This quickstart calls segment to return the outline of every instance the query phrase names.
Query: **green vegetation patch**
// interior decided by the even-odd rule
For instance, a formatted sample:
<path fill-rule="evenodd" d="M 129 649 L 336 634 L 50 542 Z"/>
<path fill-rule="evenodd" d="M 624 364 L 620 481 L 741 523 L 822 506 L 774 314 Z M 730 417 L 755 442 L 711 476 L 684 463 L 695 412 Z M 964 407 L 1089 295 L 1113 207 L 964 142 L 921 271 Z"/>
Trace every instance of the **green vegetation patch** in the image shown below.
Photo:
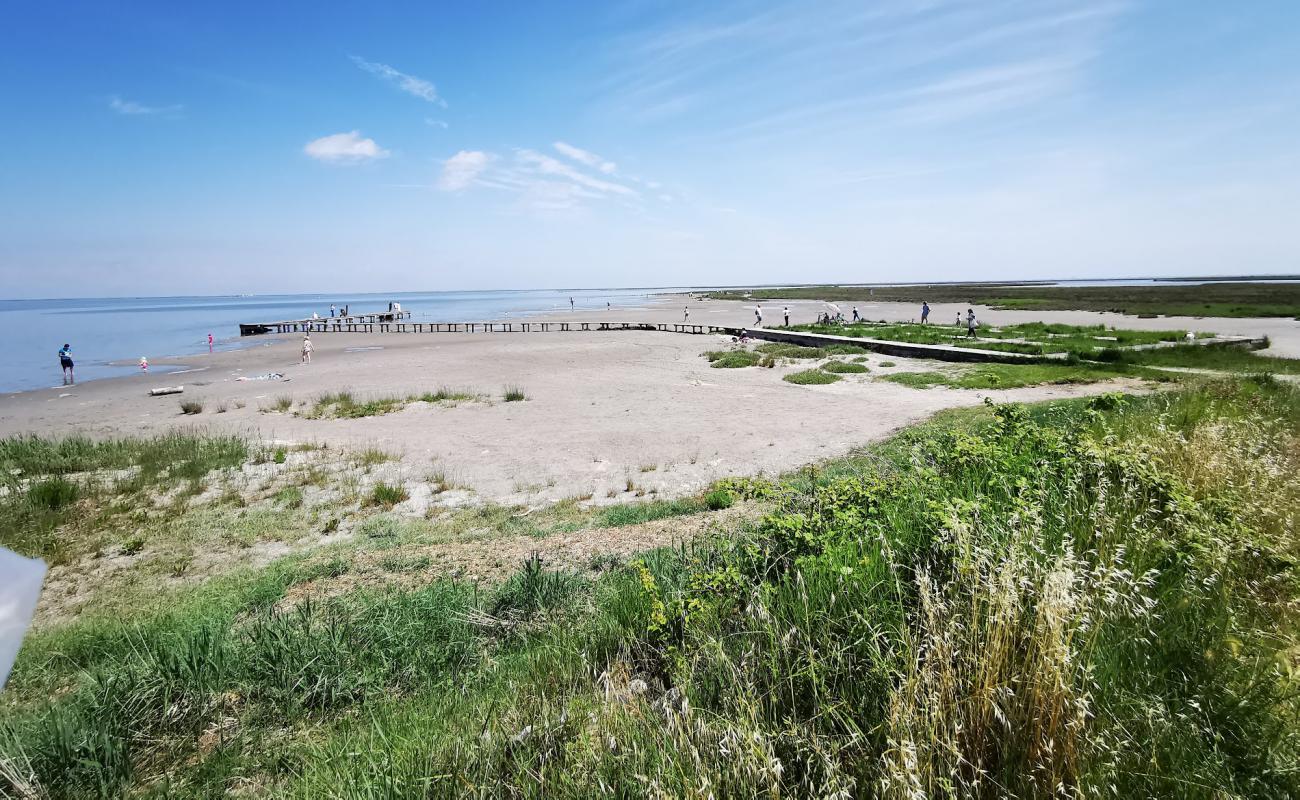
<path fill-rule="evenodd" d="M 757 366 L 762 358 L 757 352 L 744 349 L 723 351 L 709 351 L 704 353 L 704 357 L 708 360 L 712 368 L 741 368 L 753 366 Z"/>
<path fill-rule="evenodd" d="M 253 780 L 282 796 L 643 796 L 695 796 L 704 785 L 717 796 L 1054 796 L 1064 787 L 1081 796 L 1300 796 L 1295 662 L 1300 624 L 1299 525 L 1300 393 L 1278 380 L 1238 379 L 1145 396 L 955 411 L 859 453 L 767 483 L 731 482 L 769 497 L 775 506 L 748 529 L 644 554 L 588 579 L 531 557 L 496 587 L 424 580 L 403 589 L 361 589 L 321 601 L 291 602 L 294 584 L 350 570 L 341 557 L 285 565 L 205 587 L 147 620 L 105 618 L 38 635 L 19 656 L 0 726 L 0 789 L 17 796 L 69 796 L 222 795 Z"/>
<path fill-rule="evenodd" d="M 828 372 L 845 374 L 864 373 L 869 372 L 869 368 L 862 363 L 848 362 L 833 360 L 821 365 L 821 369 Z"/>
<path fill-rule="evenodd" d="M 918 311 L 922 300 L 932 305 L 955 304 L 964 308 L 973 303 L 1008 309 L 1109 311 L 1149 317 L 1155 315 L 1217 317 L 1300 317 L 1300 284 L 1256 281 L 1227 281 L 1217 283 L 1201 284 L 1190 282 L 1151 286 L 1064 286 L 984 283 L 901 286 L 811 286 L 710 292 L 710 297 L 734 300 L 806 299 L 839 302 L 901 302 L 916 304 Z"/>
<path fill-rule="evenodd" d="M 1175 376 L 1155 370 L 1130 367 L 1120 364 L 1111 365 L 1080 363 L 1042 364 L 984 364 L 974 367 L 959 367 L 947 372 L 934 371 L 894 373 L 880 377 L 884 380 L 916 388 L 927 388 L 938 385 L 964 389 L 1006 389 L 1049 384 L 1086 384 L 1126 377 L 1157 381 L 1172 381 Z"/>
<path fill-rule="evenodd" d="M 818 369 L 810 369 L 784 375 L 783 381 L 798 385 L 822 385 L 836 382 L 842 379 L 840 375 Z"/>

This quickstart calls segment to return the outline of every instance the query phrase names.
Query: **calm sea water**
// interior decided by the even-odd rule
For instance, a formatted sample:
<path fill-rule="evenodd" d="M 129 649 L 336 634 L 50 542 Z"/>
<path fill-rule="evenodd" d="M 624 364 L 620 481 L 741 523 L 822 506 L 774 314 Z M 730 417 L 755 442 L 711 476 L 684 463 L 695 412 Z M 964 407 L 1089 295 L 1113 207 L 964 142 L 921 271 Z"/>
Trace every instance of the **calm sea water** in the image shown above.
<path fill-rule="evenodd" d="M 398 302 L 418 320 L 459 322 L 505 319 L 522 315 L 569 309 L 570 296 L 579 310 L 604 310 L 607 301 L 617 308 L 633 309 L 646 303 L 653 294 L 677 289 L 609 289 L 593 290 L 484 291 L 333 295 L 262 295 L 246 297 L 189 297 L 41 300 L 0 300 L 0 328 L 7 338 L 0 373 L 0 391 L 8 392 L 58 386 L 62 382 L 57 352 L 65 342 L 72 345 L 78 382 L 133 373 L 141 355 L 153 360 L 170 356 L 182 357 L 207 351 L 207 334 L 212 333 L 220 350 L 266 344 L 265 338 L 238 336 L 238 323 L 307 318 L 314 312 L 327 317 L 330 305 L 349 305 L 354 313 L 385 310 L 390 301 Z M 151 365 L 150 373 L 170 371 L 159 365 Z"/>

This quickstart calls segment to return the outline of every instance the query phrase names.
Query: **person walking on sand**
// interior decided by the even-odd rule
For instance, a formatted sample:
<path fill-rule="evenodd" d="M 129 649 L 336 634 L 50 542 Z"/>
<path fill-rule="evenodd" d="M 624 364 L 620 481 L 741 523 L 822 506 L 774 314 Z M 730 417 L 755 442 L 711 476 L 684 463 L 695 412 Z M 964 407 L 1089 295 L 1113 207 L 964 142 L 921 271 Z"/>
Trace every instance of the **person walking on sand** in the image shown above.
<path fill-rule="evenodd" d="M 927 302 L 923 301 L 921 309 L 921 324 L 928 324 L 928 317 L 930 312 L 930 308 Z"/>
<path fill-rule="evenodd" d="M 956 320 L 955 325 L 960 328 L 962 321 L 961 314 L 959 310 L 956 315 Z"/>
<path fill-rule="evenodd" d="M 309 336 L 310 335 L 304 337 L 302 345 L 301 363 L 306 364 L 311 363 L 311 359 L 314 348 Z"/>
<path fill-rule="evenodd" d="M 689 305 L 684 306 L 684 310 L 683 323 L 687 323 L 689 320 Z"/>
<path fill-rule="evenodd" d="M 788 306 L 783 307 L 783 313 L 784 323 L 785 327 L 789 327 L 789 310 Z"/>
<path fill-rule="evenodd" d="M 762 323 L 762 312 L 761 305 L 756 305 L 755 308 L 756 321 L 755 322 L 755 327 L 761 327 Z"/>
<path fill-rule="evenodd" d="M 855 304 L 852 308 L 852 320 L 854 324 L 860 322 L 860 317 L 858 309 Z"/>
<path fill-rule="evenodd" d="M 967 317 L 967 336 L 973 339 L 976 335 L 976 329 L 978 324 L 973 309 L 968 308 Z"/>
<path fill-rule="evenodd" d="M 334 318 L 336 313 L 336 306 L 333 304 L 331 304 L 330 309 L 330 318 Z"/>
<path fill-rule="evenodd" d="M 65 343 L 58 353 L 59 360 L 62 368 L 64 385 L 75 385 L 74 370 L 74 364 L 70 344 Z"/>
<path fill-rule="evenodd" d="M 575 311 L 575 302 L 573 297 L 571 296 L 570 298 L 571 312 Z"/>

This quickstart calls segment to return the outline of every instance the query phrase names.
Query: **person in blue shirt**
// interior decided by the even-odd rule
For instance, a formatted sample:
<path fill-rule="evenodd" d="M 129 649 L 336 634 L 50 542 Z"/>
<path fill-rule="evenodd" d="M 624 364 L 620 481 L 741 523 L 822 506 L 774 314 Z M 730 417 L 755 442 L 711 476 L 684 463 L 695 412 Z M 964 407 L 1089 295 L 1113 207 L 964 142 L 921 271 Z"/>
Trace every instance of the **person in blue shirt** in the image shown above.
<path fill-rule="evenodd" d="M 58 353 L 58 355 L 63 372 L 64 385 L 75 384 L 74 373 L 74 364 L 70 344 L 65 343 Z"/>
<path fill-rule="evenodd" d="M 928 317 L 930 312 L 930 308 L 927 302 L 923 301 L 921 308 L 921 324 L 928 324 Z"/>

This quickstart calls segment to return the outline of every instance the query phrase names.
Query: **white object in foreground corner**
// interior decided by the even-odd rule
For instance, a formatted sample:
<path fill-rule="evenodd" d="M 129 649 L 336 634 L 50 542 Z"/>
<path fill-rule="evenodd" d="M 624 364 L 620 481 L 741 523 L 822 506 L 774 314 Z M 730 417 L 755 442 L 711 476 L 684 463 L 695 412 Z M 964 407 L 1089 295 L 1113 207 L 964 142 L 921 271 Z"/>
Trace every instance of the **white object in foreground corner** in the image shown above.
<path fill-rule="evenodd" d="M 30 623 L 39 598 L 41 588 L 46 571 L 46 565 L 42 560 L 25 558 L 5 548 L 0 548 L 0 689 L 4 686 Z"/>
<path fill-rule="evenodd" d="M 168 387 L 162 387 L 151 389 L 149 393 L 152 396 L 158 396 L 182 393 L 184 389 L 183 384 L 182 386 Z"/>

